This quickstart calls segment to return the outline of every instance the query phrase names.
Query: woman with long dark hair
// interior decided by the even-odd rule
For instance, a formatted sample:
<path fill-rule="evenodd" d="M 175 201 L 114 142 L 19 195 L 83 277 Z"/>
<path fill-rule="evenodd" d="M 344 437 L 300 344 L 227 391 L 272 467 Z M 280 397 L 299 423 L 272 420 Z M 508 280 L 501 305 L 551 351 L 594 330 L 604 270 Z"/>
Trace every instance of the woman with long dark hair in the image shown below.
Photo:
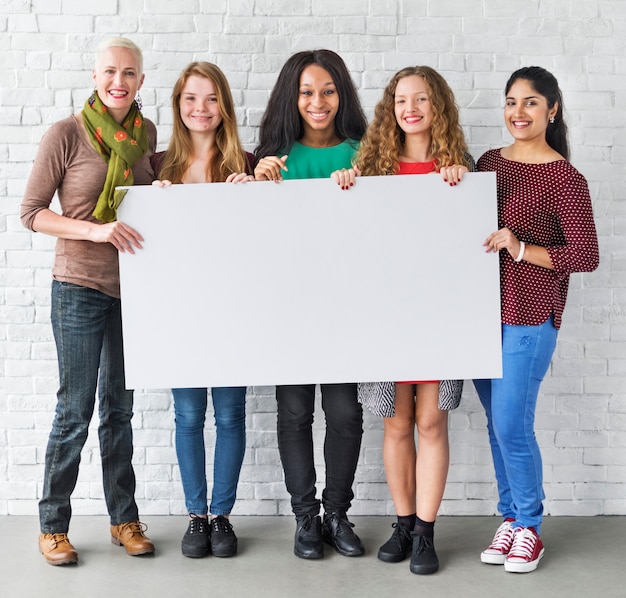
<path fill-rule="evenodd" d="M 316 496 L 316 480 L 312 428 L 315 400 L 315 384 L 276 386 L 278 443 L 286 483 L 296 521 L 294 552 L 299 558 L 314 559 L 323 557 L 323 539 L 341 554 L 354 557 L 363 554 L 364 548 L 346 515 L 354 496 L 352 488 L 362 438 L 362 409 L 357 400 L 357 383 L 331 384 L 321 383 L 322 406 L 326 420 L 324 452 L 326 482 L 321 501 Z M 254 152 L 258 160 L 255 170 L 256 180 L 326 178 L 335 170 L 349 167 L 366 127 L 366 121 L 353 83 L 342 59 L 330 50 L 302 51 L 290 57 L 283 67 L 271 94 L 261 125 L 259 145 Z M 319 515 L 321 503 L 325 508 L 323 524 Z"/>
<path fill-rule="evenodd" d="M 598 246 L 589 190 L 585 178 L 570 164 L 566 125 L 563 118 L 563 99 L 556 78 L 543 68 L 534 66 L 520 69 L 513 73 L 506 84 L 504 118 L 506 126 L 514 141 L 510 146 L 488 151 L 478 160 L 478 171 L 496 171 L 499 229 L 488 236 L 484 243 L 488 252 L 498 252 L 500 263 L 503 361 L 502 379 L 473 381 L 485 410 L 499 496 L 498 509 L 504 518 L 491 543 L 481 554 L 481 562 L 504 565 L 505 571 L 523 573 L 535 570 L 544 553 L 540 533 L 543 509 L 542 459 L 534 430 L 534 418 L 540 385 L 549 367 L 556 343 L 567 295 L 570 273 L 593 271 L 599 264 Z"/>

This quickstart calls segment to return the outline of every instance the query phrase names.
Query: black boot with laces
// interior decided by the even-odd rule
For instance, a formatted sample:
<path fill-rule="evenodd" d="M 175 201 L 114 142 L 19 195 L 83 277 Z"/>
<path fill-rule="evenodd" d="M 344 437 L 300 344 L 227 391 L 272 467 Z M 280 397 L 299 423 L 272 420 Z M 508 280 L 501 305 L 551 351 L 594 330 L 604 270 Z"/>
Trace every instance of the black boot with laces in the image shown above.
<path fill-rule="evenodd" d="M 319 515 L 304 514 L 296 517 L 297 526 L 294 541 L 294 554 L 299 557 L 305 559 L 318 559 L 323 557 L 323 546 L 321 524 L 321 519 Z"/>
<path fill-rule="evenodd" d="M 401 562 L 411 554 L 412 550 L 412 541 L 411 530 L 398 522 L 392 524 L 394 530 L 389 540 L 381 546 L 378 552 L 378 559 L 385 562 Z"/>

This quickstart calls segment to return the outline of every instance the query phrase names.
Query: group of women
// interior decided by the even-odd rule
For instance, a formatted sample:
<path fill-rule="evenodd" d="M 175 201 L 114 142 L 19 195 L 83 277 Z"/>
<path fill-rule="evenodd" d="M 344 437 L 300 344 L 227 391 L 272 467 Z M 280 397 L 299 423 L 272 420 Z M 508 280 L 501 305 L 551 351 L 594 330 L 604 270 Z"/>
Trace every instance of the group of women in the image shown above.
<path fill-rule="evenodd" d="M 81 452 L 98 395 L 100 453 L 112 541 L 132 555 L 153 553 L 134 500 L 135 480 L 132 464 L 132 391 L 125 390 L 117 251 L 135 253 L 143 244 L 140 232 L 115 219 L 121 196 L 117 185 L 142 184 L 160 185 L 314 178 L 331 178 L 345 190 L 358 185 L 359 176 L 439 173 L 443 184 L 457 185 L 475 165 L 466 145 L 453 92 L 438 71 L 428 67 L 406 67 L 392 77 L 368 127 L 353 81 L 343 60 L 331 50 L 302 51 L 288 58 L 270 95 L 254 154 L 245 152 L 239 141 L 232 95 L 226 77 L 214 63 L 194 62 L 185 68 L 172 91 L 173 130 L 168 149 L 157 154 L 155 125 L 143 118 L 136 96 L 144 80 L 141 50 L 127 38 L 110 38 L 99 45 L 93 75 L 95 89 L 82 111 L 53 125 L 41 141 L 21 209 L 25 227 L 58 237 L 53 273 L 51 317 L 59 364 L 57 406 L 46 453 L 44 486 L 40 506 L 40 551 L 51 565 L 75 564 L 79 558 L 68 537 L 72 492 L 76 483 Z M 488 152 L 478 160 L 477 171 L 496 171 L 499 227 L 483 241 L 486 252 L 498 252 L 501 269 L 503 378 L 473 381 L 485 409 L 503 521 L 480 559 L 516 573 L 534 571 L 544 551 L 540 535 L 543 496 L 541 458 L 533 427 L 538 388 L 550 364 L 565 301 L 570 273 L 597 268 L 598 248 L 587 181 L 570 165 L 561 94 L 555 77 L 538 66 L 516 70 L 506 85 L 505 123 L 514 143 Z M 360 556 L 366 551 L 347 516 L 361 443 L 363 406 L 384 418 L 383 452 L 387 481 L 397 514 L 391 537 L 378 549 L 379 560 L 396 563 L 410 557 L 410 570 L 417 574 L 432 574 L 440 567 L 434 544 L 434 525 L 445 487 L 448 468 L 448 411 L 460 405 L 462 380 L 423 380 L 319 385 L 326 425 L 324 445 L 325 482 L 321 497 L 317 495 L 312 430 L 315 401 L 315 384 L 276 387 L 278 446 L 296 525 L 293 553 L 304 559 L 322 558 L 325 542 L 344 556 Z M 245 449 L 245 387 L 211 388 L 216 427 L 212 496 L 208 505 L 204 433 L 208 388 L 173 388 L 177 453 L 189 521 L 180 546 L 185 557 L 236 555 L 237 541 L 230 519 Z M 61 206 L 60 215 L 49 208 L 56 192 Z"/>

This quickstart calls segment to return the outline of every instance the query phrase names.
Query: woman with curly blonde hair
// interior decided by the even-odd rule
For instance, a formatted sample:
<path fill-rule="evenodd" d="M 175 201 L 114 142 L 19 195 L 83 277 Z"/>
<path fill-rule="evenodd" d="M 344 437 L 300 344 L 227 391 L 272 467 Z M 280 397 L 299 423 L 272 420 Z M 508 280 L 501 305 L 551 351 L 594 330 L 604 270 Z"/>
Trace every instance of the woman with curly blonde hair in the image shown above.
<path fill-rule="evenodd" d="M 378 558 L 386 562 L 400 562 L 411 554 L 410 571 L 418 575 L 437 572 L 439 565 L 433 542 L 435 519 L 444 493 L 449 463 L 448 428 L 448 411 L 459 406 L 463 381 L 438 381 L 363 383 L 358 388 L 360 402 L 375 414 L 384 417 L 383 455 L 387 481 L 398 517 L 392 536 L 378 551 Z M 455 186 L 464 173 L 474 169 L 473 161 L 467 150 L 453 93 L 442 76 L 429 66 L 406 67 L 393 76 L 375 110 L 374 118 L 365 135 L 355 160 L 355 168 L 335 172 L 332 177 L 344 188 L 349 188 L 358 174 L 369 176 L 440 173 L 444 181 Z M 419 451 L 416 446 L 414 436 L 416 427 Z"/>
<path fill-rule="evenodd" d="M 399 163 L 407 142 L 407 133 L 397 119 L 395 109 L 397 101 L 396 97 L 397 87 L 401 81 L 413 77 L 421 78 L 428 92 L 428 100 L 432 112 L 431 125 L 428 133 L 430 143 L 425 146 L 429 155 L 422 157 L 434 159 L 434 170 L 454 165 L 469 167 L 470 161 L 463 132 L 459 123 L 459 115 L 453 92 L 445 80 L 437 71 L 427 66 L 414 66 L 404 68 L 394 75 L 384 91 L 382 100 L 376 105 L 374 117 L 361 144 L 356 161 L 363 175 L 369 176 L 398 174 Z"/>

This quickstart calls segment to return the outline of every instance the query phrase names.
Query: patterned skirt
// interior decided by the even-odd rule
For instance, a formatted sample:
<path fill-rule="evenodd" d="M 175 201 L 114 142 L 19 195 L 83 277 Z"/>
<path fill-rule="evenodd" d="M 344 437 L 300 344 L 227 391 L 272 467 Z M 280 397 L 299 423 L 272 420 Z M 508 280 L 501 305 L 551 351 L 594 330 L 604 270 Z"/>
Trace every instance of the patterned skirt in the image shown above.
<path fill-rule="evenodd" d="M 393 417 L 395 413 L 395 382 L 367 382 L 358 384 L 358 400 L 362 405 L 375 415 L 383 417 Z M 442 380 L 439 384 L 439 409 L 449 411 L 457 408 L 460 404 L 463 387 L 463 380 Z"/>

